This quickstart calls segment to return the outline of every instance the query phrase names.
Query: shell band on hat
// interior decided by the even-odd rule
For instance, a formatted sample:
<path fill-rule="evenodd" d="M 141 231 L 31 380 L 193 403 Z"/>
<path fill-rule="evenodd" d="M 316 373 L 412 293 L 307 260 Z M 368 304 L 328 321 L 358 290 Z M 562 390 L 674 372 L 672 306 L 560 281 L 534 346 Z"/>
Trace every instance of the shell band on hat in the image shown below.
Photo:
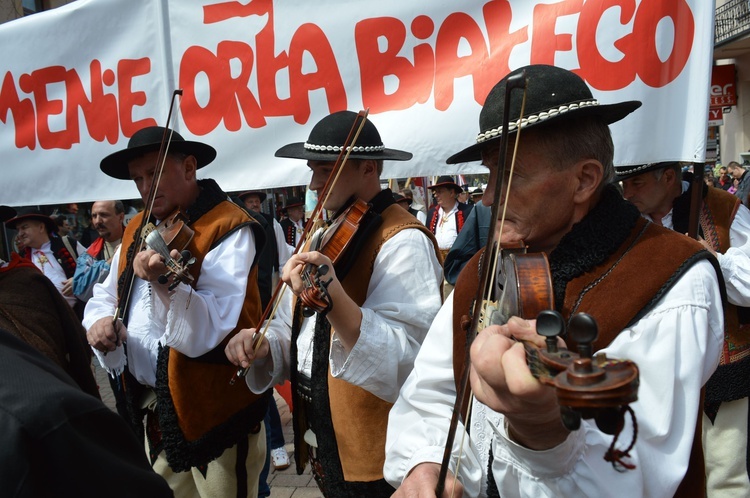
<path fill-rule="evenodd" d="M 305 141 L 304 146 L 305 149 L 319 152 L 334 152 L 338 153 L 343 150 L 343 146 L 321 145 L 311 144 Z M 350 146 L 346 149 L 351 152 L 381 152 L 385 150 L 385 145 L 380 145 L 378 146 Z"/>
<path fill-rule="evenodd" d="M 521 129 L 553 117 L 556 117 L 567 112 L 587 107 L 595 106 L 599 106 L 599 101 L 595 99 L 588 101 L 584 101 L 561 106 L 555 109 L 540 112 L 540 114 L 530 115 L 509 123 L 508 128 L 509 132 L 512 132 L 519 128 L 519 122 Z M 503 127 L 501 126 L 477 135 L 476 142 L 481 143 L 496 138 L 501 135 L 503 131 Z"/>

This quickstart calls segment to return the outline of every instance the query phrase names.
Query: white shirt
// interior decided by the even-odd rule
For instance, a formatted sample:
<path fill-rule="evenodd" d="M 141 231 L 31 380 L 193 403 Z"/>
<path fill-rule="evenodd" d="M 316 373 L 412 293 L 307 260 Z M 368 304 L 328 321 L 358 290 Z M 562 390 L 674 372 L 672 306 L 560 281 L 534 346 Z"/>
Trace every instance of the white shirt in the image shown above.
<path fill-rule="evenodd" d="M 48 277 L 64 298 L 71 308 L 75 306 L 77 300 L 74 295 L 66 296 L 62 294 L 63 285 L 68 279 L 61 265 L 56 259 L 51 247 L 51 243 L 49 240 L 38 249 L 31 248 L 31 259 L 35 266 L 41 270 L 44 275 Z M 79 243 L 77 243 L 77 249 L 80 255 L 86 249 Z M 75 255 L 71 255 L 75 260 Z"/>
<path fill-rule="evenodd" d="M 274 218 L 273 223 L 274 234 L 278 253 L 278 261 L 279 269 L 281 270 L 293 253 L 294 249 L 288 245 L 282 228 L 278 221 Z"/>
<path fill-rule="evenodd" d="M 719 262 L 726 286 L 728 302 L 737 306 L 750 307 L 750 209 L 741 203 L 729 228 L 730 246 L 725 254 L 717 253 L 716 257 Z M 673 209 L 661 220 L 664 227 L 673 230 Z M 683 193 L 687 191 L 690 183 L 683 181 L 682 186 Z M 648 220 L 653 221 L 648 215 L 644 215 Z"/>
<path fill-rule="evenodd" d="M 428 238 L 418 230 L 406 228 L 384 243 L 374 262 L 374 268 L 367 291 L 367 297 L 361 309 L 362 319 L 359 339 L 348 355 L 334 332 L 329 359 L 332 375 L 360 387 L 389 402 L 395 401 L 401 386 L 411 370 L 416 355 L 435 314 L 440 307 L 441 299 L 439 290 L 442 280 L 442 270 L 435 255 L 434 247 Z M 287 289 L 276 315 L 270 323 L 267 335 L 272 355 L 270 360 L 254 362 L 246 377 L 246 382 L 253 392 L 260 393 L 289 378 L 290 364 L 292 292 Z M 312 336 L 315 320 L 314 316 L 304 320 L 298 341 L 298 355 L 296 359 L 299 371 L 310 377 L 312 356 Z"/>
<path fill-rule="evenodd" d="M 699 408 L 700 389 L 717 367 L 723 342 L 723 319 L 720 293 L 714 269 L 708 261 L 701 261 L 689 269 L 662 298 L 655 307 L 632 327 L 622 331 L 605 351 L 609 357 L 633 360 L 640 369 L 639 400 L 631 405 L 637 416 L 638 438 L 630 460 L 637 468 L 620 474 L 603 458 L 612 438 L 601 433 L 593 422 L 584 420 L 580 430 L 572 432 L 562 444 L 547 451 L 533 451 L 519 446 L 507 438 L 502 415 L 475 401 L 472 416 L 471 436 L 466 436 L 459 474 L 467 496 L 475 497 L 485 490 L 489 446 L 494 454 L 493 473 L 502 497 L 660 497 L 672 496 L 683 477 L 688 461 Z M 451 294 L 436 317 L 418 356 L 413 370 L 390 413 L 386 446 L 385 479 L 397 487 L 412 468 L 423 462 L 441 462 L 453 405 L 456 396 L 452 360 L 452 321 L 453 299 Z M 618 442 L 618 448 L 628 444 L 633 433 L 629 418 Z M 454 443 L 454 459 L 462 440 L 461 427 Z"/>
<path fill-rule="evenodd" d="M 435 235 L 440 249 L 450 249 L 458 235 L 458 230 L 455 216 L 458 211 L 458 202 L 456 202 L 451 210 L 446 212 L 442 207 L 438 207 L 438 218 L 435 230 Z"/>
<path fill-rule="evenodd" d="M 255 257 L 255 243 L 250 227 L 244 227 L 232 233 L 205 255 L 201 268 L 201 273 L 195 288 L 181 282 L 172 292 L 163 285 L 135 278 L 129 308 L 127 334 L 127 359 L 121 346 L 106 355 L 94 349 L 99 362 L 110 374 L 119 375 L 127 363 L 130 371 L 141 384 L 156 386 L 156 363 L 159 345 L 171 347 L 190 357 L 198 357 L 214 349 L 237 325 L 243 304 L 251 264 Z M 113 316 L 116 306 L 118 271 L 111 271 L 103 283 L 95 285 L 93 297 L 87 302 L 83 324 L 87 330 L 100 318 Z M 113 258 L 111 268 L 118 268 L 122 245 Z"/>

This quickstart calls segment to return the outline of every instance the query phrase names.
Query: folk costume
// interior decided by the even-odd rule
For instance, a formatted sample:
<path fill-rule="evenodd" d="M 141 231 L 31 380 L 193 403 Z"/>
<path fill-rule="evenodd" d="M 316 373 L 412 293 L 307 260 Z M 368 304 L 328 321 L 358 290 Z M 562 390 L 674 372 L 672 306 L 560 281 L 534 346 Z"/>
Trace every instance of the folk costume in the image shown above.
<path fill-rule="evenodd" d="M 265 435 L 261 425 L 271 393 L 253 394 L 242 386 L 228 383 L 237 369 L 226 360 L 224 349 L 230 337 L 242 328 L 255 327 L 262 311 L 257 283 L 257 247 L 264 243 L 264 235 L 258 224 L 241 208 L 230 201 L 213 180 L 198 180 L 200 195 L 184 212 L 195 235 L 187 247 L 196 261 L 188 268 L 194 279 L 191 285 L 179 283 L 172 292 L 135 277 L 125 322 L 128 343 L 107 354 L 95 351 L 100 363 L 110 374 L 122 378 L 134 430 L 141 434 L 145 415 L 148 446 L 154 469 L 165 477 L 174 489 L 186 484 L 203 496 L 254 496 L 264 459 Z M 94 295 L 87 305 L 84 326 L 89 329 L 99 318 L 112 316 L 125 284 L 125 270 L 134 256 L 136 233 L 143 217 L 140 213 L 131 220 L 123 236 L 123 242 L 112 262 L 113 271 L 94 291 Z M 128 148 L 105 158 L 100 166 L 109 176 L 124 177 L 128 160 L 158 148 L 163 128 L 153 127 L 139 131 L 131 138 Z M 200 168 L 213 159 L 215 152 L 209 145 L 185 141 L 175 133 L 172 139 L 172 149 L 196 156 Z"/>
<path fill-rule="evenodd" d="M 371 208 L 347 251 L 335 267 L 336 274 L 347 294 L 361 307 L 362 319 L 359 339 L 348 354 L 323 314 L 303 318 L 300 303 L 288 292 L 267 332 L 271 355 L 267 360 L 254 363 L 245 380 L 252 391 L 261 392 L 290 377 L 294 391 L 295 458 L 298 473 L 302 473 L 309 459 L 321 492 L 327 497 L 389 497 L 395 490 L 382 479 L 387 413 L 411 367 L 429 324 L 440 305 L 441 270 L 433 236 L 413 216 L 394 204 L 391 191 L 386 188 L 369 201 Z M 290 157 L 332 161 L 339 152 L 324 147 L 328 144 L 340 149 L 356 115 L 348 111 L 327 116 L 314 127 L 307 142 L 283 147 L 276 154 Z M 375 127 L 367 121 L 350 158 L 405 160 L 411 154 L 384 148 Z"/>
<path fill-rule="evenodd" d="M 30 260 L 50 279 L 61 294 L 65 282 L 74 275 L 76 268 L 76 258 L 86 250 L 81 244 L 74 240 L 75 246 L 70 245 L 70 249 L 63 239 L 57 232 L 57 226 L 51 218 L 36 211 L 31 211 L 19 215 L 5 222 L 8 228 L 15 229 L 17 225 L 25 220 L 34 220 L 44 222 L 49 239 L 50 240 L 38 248 L 26 247 L 22 256 Z M 75 309 L 79 302 L 74 295 L 68 296 L 63 295 L 70 307 Z"/>
<path fill-rule="evenodd" d="M 451 471 L 458 474 L 467 496 L 535 497 L 540 496 L 602 496 L 622 494 L 649 497 L 676 496 L 703 496 L 700 435 L 701 388 L 716 368 L 722 344 L 723 328 L 721 278 L 715 258 L 697 242 L 643 220 L 635 207 L 625 201 L 613 186 L 607 186 L 597 204 L 548 253 L 556 309 L 568 320 L 572 314 L 585 310 L 597 320 L 600 332 L 594 351 L 601 350 L 611 357 L 632 360 L 640 370 L 639 401 L 630 406 L 636 413 L 638 438 L 628 460 L 637 467 L 621 473 L 603 458 L 613 440 L 587 419 L 558 446 L 542 451 L 533 451 L 518 444 L 509 436 L 505 417 L 475 400 L 472 407 L 469 433 L 462 444 L 462 436 L 455 439 Z M 457 281 L 455 290 L 437 315 L 409 376 L 390 414 L 385 477 L 397 486 L 416 465 L 425 462 L 441 463 L 456 392 L 456 377 L 463 368 L 466 334 L 464 326 L 477 290 L 482 253 L 478 253 L 464 268 Z M 553 121 L 563 123 L 563 117 L 595 116 L 608 124 L 620 120 L 639 106 L 639 101 L 604 105 L 594 99 L 584 81 L 572 72 L 550 66 L 531 65 L 510 74 L 526 73 L 526 111 L 523 121 L 511 121 L 508 132 Z M 477 161 L 488 142 L 501 138 L 506 77 L 489 93 L 481 113 L 478 142 L 448 159 L 449 164 Z M 510 95 L 511 117 L 519 115 L 522 91 Z M 627 422 L 617 441 L 630 441 L 635 428 Z M 460 444 L 464 445 L 458 472 L 456 466 Z"/>
<path fill-rule="evenodd" d="M 283 219 L 279 222 L 287 244 L 295 249 L 301 235 L 303 233 L 305 224 L 304 217 L 296 222 L 287 217 Z M 285 213 L 290 207 L 304 207 L 304 200 L 297 198 L 289 198 L 284 208 Z"/>
<path fill-rule="evenodd" d="M 76 270 L 73 277 L 73 294 L 84 302 L 88 301 L 93 294 L 93 286 L 97 283 L 102 282 L 106 277 L 110 270 L 110 262 L 122 239 L 111 242 L 106 241 L 103 237 L 98 237 L 92 243 L 84 252 L 80 254 L 76 262 Z"/>
<path fill-rule="evenodd" d="M 471 441 L 464 446 L 460 474 L 467 496 L 484 496 L 488 491 L 488 469 L 492 450 L 492 476 L 501 496 L 600 496 L 604 489 L 632 489 L 639 496 L 674 496 L 693 452 L 693 439 L 684 435 L 695 434 L 699 414 L 701 388 L 714 370 L 721 347 L 721 295 L 710 256 L 699 245 L 679 235 L 638 219 L 638 213 L 611 189 L 606 200 L 568 234 L 550 256 L 556 308 L 568 319 L 572 310 L 590 312 L 600 325 L 600 339 L 611 333 L 613 342 L 598 344 L 595 350 L 606 352 L 607 356 L 632 360 L 640 367 L 639 402 L 633 405 L 638 425 L 638 442 L 629 455 L 637 468 L 620 474 L 603 457 L 612 439 L 599 431 L 591 421 L 583 421 L 581 429 L 570 433 L 564 444 L 543 452 L 535 452 L 515 444 L 507 435 L 503 417 L 475 400 L 472 410 Z M 464 358 L 445 345 L 464 346 L 454 301 L 459 295 L 476 294 L 476 284 L 467 290 L 461 281 L 478 268 L 470 262 L 464 269 L 451 296 L 436 317 L 417 358 L 413 375 L 407 380 L 390 414 L 385 475 L 396 486 L 418 462 L 441 462 L 453 401 L 456 395 L 454 361 Z M 611 230 L 613 220 L 624 220 L 614 241 L 590 241 L 593 227 L 606 223 Z M 647 289 L 640 274 L 646 266 L 653 281 Z M 630 441 L 633 428 L 627 423 L 619 441 Z M 665 244 L 676 251 L 682 260 L 658 250 Z M 589 291 L 584 288 L 604 275 L 602 280 Z M 442 398 L 451 398 L 451 403 L 440 405 Z M 453 452 L 458 455 L 459 437 Z"/>
<path fill-rule="evenodd" d="M 427 225 L 431 232 L 435 235 L 443 257 L 444 259 L 464 225 L 467 218 L 472 209 L 472 205 L 457 201 L 451 210 L 447 211 L 437 204 L 428 210 L 427 219 Z M 434 185 L 427 187 L 433 191 L 435 188 L 442 187 L 450 188 L 459 193 L 464 191 L 448 176 L 440 176 Z"/>
<path fill-rule="evenodd" d="M 737 197 L 718 189 L 703 185 L 703 202 L 699 218 L 699 234 L 714 249 L 726 285 L 727 301 L 724 308 L 725 328 L 725 339 L 719 366 L 706 385 L 704 405 L 703 432 L 707 480 L 707 496 L 747 496 L 750 492 L 748 449 L 750 445 L 749 434 L 748 397 L 750 393 L 750 212 Z M 681 195 L 673 202 L 673 209 L 661 220 L 664 227 L 686 234 L 688 227 L 693 175 L 687 172 L 683 177 Z M 669 166 L 668 162 L 618 167 L 618 178 L 625 179 Z"/>

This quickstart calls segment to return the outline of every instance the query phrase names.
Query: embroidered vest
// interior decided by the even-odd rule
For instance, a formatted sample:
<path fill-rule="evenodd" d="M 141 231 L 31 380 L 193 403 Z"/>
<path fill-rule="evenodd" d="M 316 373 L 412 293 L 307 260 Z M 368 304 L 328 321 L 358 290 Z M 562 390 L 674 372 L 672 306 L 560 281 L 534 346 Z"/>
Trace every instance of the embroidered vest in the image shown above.
<path fill-rule="evenodd" d="M 389 412 L 392 405 L 363 389 L 342 380 L 333 378 L 327 367 L 327 386 L 323 386 L 315 379 L 315 367 L 313 367 L 313 403 L 316 417 L 315 430 L 319 447 L 318 454 L 329 486 L 327 490 L 331 496 L 360 496 L 390 495 L 393 491 L 383 479 L 383 467 L 385 459 L 385 439 Z M 365 302 L 375 260 L 383 244 L 403 229 L 419 229 L 432 241 L 437 258 L 438 250 L 436 241 L 427 228 L 401 207 L 391 203 L 381 214 L 382 222 L 367 238 L 357 252 L 351 270 L 341 282 L 348 295 L 360 306 Z M 328 365 L 328 348 L 320 348 L 313 356 Z M 298 448 L 295 454 L 298 459 L 304 458 Z M 330 336 L 323 344 L 330 343 Z M 300 439 L 296 433 L 295 442 Z M 296 349 L 292 349 L 294 359 Z"/>
<path fill-rule="evenodd" d="M 193 467 L 201 467 L 217 457 L 257 427 L 264 418 L 270 394 L 254 395 L 242 381 L 230 386 L 229 381 L 236 372 L 236 367 L 229 363 L 224 353 L 225 344 L 241 329 L 256 326 L 262 312 L 257 284 L 257 265 L 253 264 L 247 282 L 245 299 L 236 328 L 213 350 L 198 358 L 191 358 L 172 348 L 165 347 L 160 350 L 157 365 L 156 395 L 158 416 L 168 462 L 174 471 L 185 471 Z M 189 270 L 194 278 L 193 287 L 199 285 L 202 263 L 206 254 L 232 232 L 246 226 L 252 229 L 257 240 L 263 240 L 262 229 L 243 209 L 228 201 L 222 201 L 189 225 L 196 233 L 187 248 L 196 260 Z M 142 213 L 138 213 L 129 223 L 123 236 L 123 252 L 133 244 L 135 232 L 141 223 Z M 122 276 L 127 264 L 127 257 L 121 257 L 118 272 Z"/>
<path fill-rule="evenodd" d="M 593 346 L 594 352 L 607 346 L 625 328 L 633 324 L 650 311 L 682 274 L 694 264 L 703 259 L 710 259 L 719 273 L 715 259 L 697 242 L 675 232 L 653 224 L 641 218 L 636 223 L 626 241 L 602 263 L 568 281 L 565 289 L 563 302 L 556 302 L 556 307 L 568 321 L 574 313 L 585 312 L 596 318 L 599 329 L 599 335 Z M 478 284 L 479 263 L 483 250 L 469 261 L 459 276 L 454 291 L 453 330 L 454 374 L 457 383 L 463 370 L 467 344 L 467 331 L 470 325 L 470 312 Z M 696 414 L 698 422 L 694 436 L 688 471 L 675 496 L 680 497 L 702 496 L 704 485 L 704 470 L 701 440 L 701 413 Z M 575 344 L 568 340 L 566 345 L 571 349 L 575 349 Z"/>

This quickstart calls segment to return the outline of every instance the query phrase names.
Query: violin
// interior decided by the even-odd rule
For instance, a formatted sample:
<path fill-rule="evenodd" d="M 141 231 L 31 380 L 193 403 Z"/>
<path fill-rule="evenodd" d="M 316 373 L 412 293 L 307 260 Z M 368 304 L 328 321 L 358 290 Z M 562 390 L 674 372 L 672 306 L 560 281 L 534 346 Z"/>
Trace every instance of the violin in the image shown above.
<path fill-rule="evenodd" d="M 196 260 L 186 248 L 194 236 L 194 231 L 188 226 L 187 221 L 183 214 L 177 211 L 157 226 L 147 223 L 144 227 L 144 234 L 146 246 L 160 254 L 167 268 L 167 272 L 158 277 L 158 282 L 165 285 L 172 274 L 175 278 L 167 289 L 172 290 L 181 282 L 191 284 L 194 279 L 188 269 Z M 180 251 L 180 258 L 174 259 L 171 255 L 172 250 Z"/>
<path fill-rule="evenodd" d="M 348 159 L 353 146 L 356 142 L 365 124 L 369 111 L 367 109 L 359 112 L 350 130 L 320 195 L 319 200 L 302 233 L 299 238 L 294 254 L 299 253 L 302 248 L 309 240 L 310 235 L 321 225 L 323 207 Z M 311 309 L 319 309 L 323 312 L 330 311 L 332 304 L 326 290 L 330 280 L 323 282 L 319 279 L 326 274 L 329 269 L 324 265 L 315 269 L 310 264 L 307 268 L 307 277 L 310 284 L 308 288 L 316 287 L 308 292 L 308 298 L 312 305 Z M 255 343 L 254 351 L 257 352 L 268 329 L 270 321 L 279 305 L 284 291 L 287 287 L 284 282 L 280 279 L 267 306 L 258 322 L 264 325 Z M 344 235 L 354 230 L 349 221 L 344 216 L 341 221 L 345 223 L 341 237 L 333 237 L 338 230 L 334 230 L 330 236 L 333 242 L 328 251 L 327 256 L 342 254 L 348 243 L 341 243 L 352 238 Z M 250 367 L 238 369 L 229 382 L 233 386 L 238 378 L 245 377 Z M 341 247 L 339 251 L 335 249 Z"/>
<path fill-rule="evenodd" d="M 500 211 L 500 198 L 507 188 L 503 210 L 507 208 L 514 163 L 521 132 L 519 125 L 516 130 L 515 146 L 505 186 L 509 133 L 502 133 L 500 145 L 491 218 L 500 222 L 499 230 L 491 230 L 481 258 L 478 285 L 469 320 L 461 321 L 467 332 L 462 373 L 457 385 L 457 392 L 435 493 L 438 497 L 443 495 L 459 418 L 467 422 L 471 400 L 469 381 L 471 344 L 479 331 L 491 325 L 505 324 L 513 315 L 525 319 L 537 319 L 537 332 L 546 338 L 546 348 L 539 348 L 527 341 L 523 341 L 530 370 L 541 383 L 556 389 L 563 424 L 570 430 L 578 430 L 581 419 L 594 418 L 602 431 L 615 436 L 604 458 L 615 466 L 632 467 L 622 461 L 634 444 L 636 431 L 629 447 L 624 450 L 615 450 L 617 437 L 624 424 L 625 413 L 630 413 L 634 424 L 636 419 L 628 404 L 637 399 L 638 369 L 633 362 L 602 357 L 592 358 L 591 346 L 598 333 L 596 322 L 588 315 L 577 315 L 571 318 L 569 326 L 571 337 L 579 343 L 578 353 L 557 347 L 557 338 L 565 335 L 565 321 L 555 310 L 552 281 L 547 256 L 543 253 L 527 253 L 523 247 L 500 248 L 499 238 L 504 218 Z M 508 130 L 511 91 L 522 89 L 524 93 L 517 123 L 521 123 L 525 101 L 526 75 L 522 73 L 508 78 L 506 82 L 502 130 Z"/>
<path fill-rule="evenodd" d="M 360 199 L 357 199 L 339 215 L 328 228 L 320 241 L 318 251 L 329 258 L 334 266 L 335 266 L 350 244 L 370 209 L 370 205 Z M 317 266 L 309 263 L 303 267 L 301 272 L 304 288 L 298 297 L 303 304 L 303 315 L 309 317 L 316 313 L 326 314 L 332 309 L 333 304 L 326 290 L 332 279 L 323 282 L 321 277 L 325 276 L 330 269 L 325 265 Z"/>

